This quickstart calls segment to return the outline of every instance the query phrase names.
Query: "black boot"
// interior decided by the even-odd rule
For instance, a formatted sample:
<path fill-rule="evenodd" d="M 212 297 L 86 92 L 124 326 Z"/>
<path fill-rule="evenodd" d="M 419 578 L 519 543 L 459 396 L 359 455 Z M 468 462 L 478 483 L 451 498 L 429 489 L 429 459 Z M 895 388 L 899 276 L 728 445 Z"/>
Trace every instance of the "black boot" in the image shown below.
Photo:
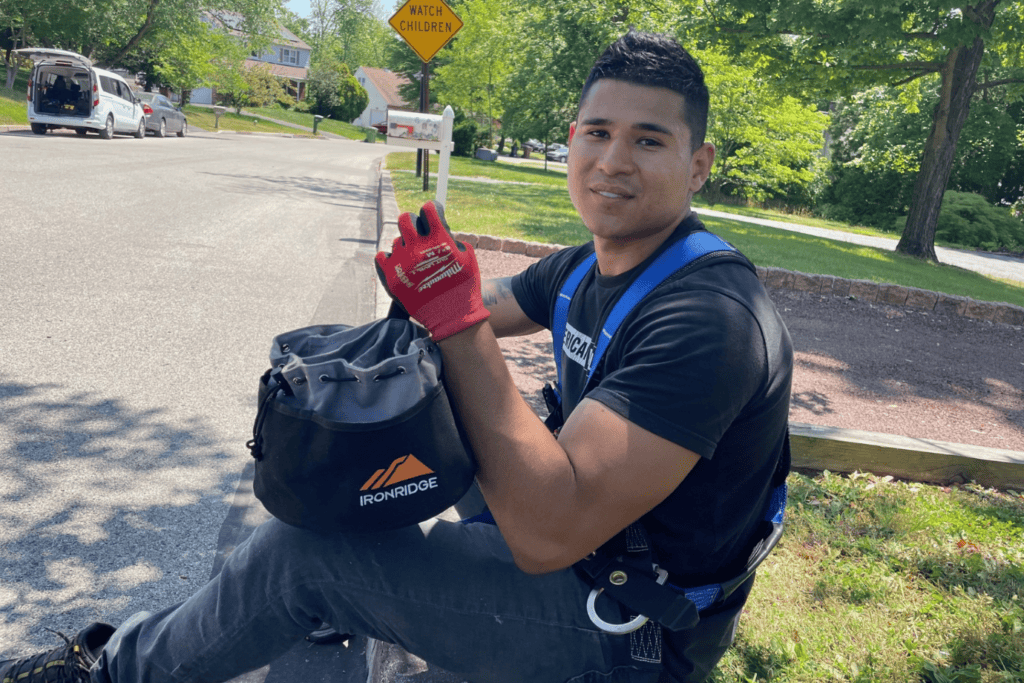
<path fill-rule="evenodd" d="M 55 632 L 63 638 L 66 644 L 44 653 L 20 659 L 0 662 L 0 683 L 89 683 L 89 669 L 96 660 L 100 652 L 115 630 L 112 626 L 101 623 L 93 623 L 77 634 L 73 639 L 69 639 L 63 634 Z"/>

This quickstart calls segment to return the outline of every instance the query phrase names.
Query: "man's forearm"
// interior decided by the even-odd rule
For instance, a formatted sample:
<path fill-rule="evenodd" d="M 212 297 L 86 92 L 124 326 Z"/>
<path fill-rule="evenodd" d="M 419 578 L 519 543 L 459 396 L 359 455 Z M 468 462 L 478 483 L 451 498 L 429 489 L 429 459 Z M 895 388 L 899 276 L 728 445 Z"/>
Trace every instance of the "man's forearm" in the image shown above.
<path fill-rule="evenodd" d="M 575 481 L 573 467 L 565 451 L 520 395 L 510 375 L 490 324 L 485 322 L 439 342 L 445 365 L 445 379 L 478 460 L 478 481 L 482 492 L 519 566 L 526 571 L 540 572 L 550 569 L 550 561 L 564 552 L 564 539 L 567 533 L 567 518 L 571 513 Z"/>

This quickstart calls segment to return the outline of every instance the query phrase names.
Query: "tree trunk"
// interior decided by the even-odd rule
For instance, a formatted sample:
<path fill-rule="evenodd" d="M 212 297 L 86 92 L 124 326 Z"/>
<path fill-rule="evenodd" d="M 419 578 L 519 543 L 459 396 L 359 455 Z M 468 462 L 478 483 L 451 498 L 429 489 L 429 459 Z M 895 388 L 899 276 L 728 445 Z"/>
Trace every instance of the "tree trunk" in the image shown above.
<path fill-rule="evenodd" d="M 969 113 L 971 99 L 977 88 L 976 75 L 984 53 L 985 44 L 981 37 L 976 37 L 970 46 L 958 46 L 951 50 L 941 71 L 942 80 L 939 100 L 933 116 L 933 126 L 925 145 L 921 166 L 915 182 L 905 229 L 896 248 L 898 252 L 926 260 L 937 261 L 934 248 L 934 239 L 943 197 L 951 172 L 958 140 Z M 997 0 L 978 6 L 979 21 L 986 29 L 992 26 Z"/>

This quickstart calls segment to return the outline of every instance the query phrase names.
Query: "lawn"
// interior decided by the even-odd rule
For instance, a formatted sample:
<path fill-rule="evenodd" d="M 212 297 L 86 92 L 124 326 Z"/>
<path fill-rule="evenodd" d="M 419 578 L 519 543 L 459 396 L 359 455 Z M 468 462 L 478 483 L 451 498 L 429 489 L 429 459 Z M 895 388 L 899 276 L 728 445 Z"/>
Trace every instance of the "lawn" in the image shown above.
<path fill-rule="evenodd" d="M 260 108 L 246 107 L 245 111 L 277 120 L 304 126 L 312 129 L 314 123 L 313 114 L 306 112 L 299 112 L 291 110 L 286 110 L 279 107 L 270 107 Z M 355 140 L 365 140 L 368 129 L 353 125 L 349 123 L 326 118 L 321 120 L 317 127 L 318 132 L 327 132 Z"/>
<path fill-rule="evenodd" d="M 840 476 L 826 472 L 813 477 L 791 473 L 785 536 L 761 569 L 741 621 L 736 644 L 725 656 L 710 680 L 719 683 L 778 681 L 815 683 L 822 681 L 923 681 L 927 683 L 1024 682 L 1024 493 L 986 489 L 977 485 L 942 487 L 903 482 L 867 474 Z"/>
<path fill-rule="evenodd" d="M 1024 306 L 1024 284 L 999 281 L 954 266 L 928 263 L 889 251 L 732 220 L 707 217 L 703 220 L 709 229 L 735 245 L 758 265 L 814 274 L 822 274 L 909 286 L 987 301 L 1006 302 Z M 566 245 L 578 244 L 589 240 L 590 236 L 576 214 L 566 191 L 564 172 L 526 168 L 457 157 L 452 159 L 447 215 L 454 230 Z M 433 196 L 437 178 L 431 178 L 431 192 L 422 193 L 422 179 L 407 171 L 413 167 L 413 153 L 390 153 L 387 159 L 400 209 L 411 212 Z M 477 177 L 507 181 L 502 183 L 462 180 L 458 177 Z M 436 173 L 436 165 L 432 163 L 432 173 Z"/>
<path fill-rule="evenodd" d="M 0 85 L 0 125 L 28 125 L 26 99 L 28 70 L 24 69 L 18 73 L 12 89 L 8 89 Z"/>
<path fill-rule="evenodd" d="M 232 110 L 221 115 L 219 122 L 219 130 L 243 132 L 259 132 L 312 137 L 312 133 L 308 133 L 252 116 L 237 115 Z M 182 109 L 188 118 L 189 126 L 209 131 L 215 131 L 216 116 L 211 108 L 187 105 Z"/>

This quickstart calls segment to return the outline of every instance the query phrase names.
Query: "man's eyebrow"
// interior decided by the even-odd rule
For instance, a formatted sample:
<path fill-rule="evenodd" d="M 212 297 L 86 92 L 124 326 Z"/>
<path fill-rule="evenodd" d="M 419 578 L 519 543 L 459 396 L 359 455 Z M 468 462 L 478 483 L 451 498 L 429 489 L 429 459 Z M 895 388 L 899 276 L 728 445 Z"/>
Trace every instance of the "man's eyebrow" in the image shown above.
<path fill-rule="evenodd" d="M 673 135 L 672 131 L 666 127 L 655 123 L 642 122 L 633 124 L 633 128 L 646 131 L 654 132 L 666 135 Z M 605 118 L 590 118 L 582 121 L 581 124 L 585 126 L 607 126 L 612 124 L 612 120 Z"/>

